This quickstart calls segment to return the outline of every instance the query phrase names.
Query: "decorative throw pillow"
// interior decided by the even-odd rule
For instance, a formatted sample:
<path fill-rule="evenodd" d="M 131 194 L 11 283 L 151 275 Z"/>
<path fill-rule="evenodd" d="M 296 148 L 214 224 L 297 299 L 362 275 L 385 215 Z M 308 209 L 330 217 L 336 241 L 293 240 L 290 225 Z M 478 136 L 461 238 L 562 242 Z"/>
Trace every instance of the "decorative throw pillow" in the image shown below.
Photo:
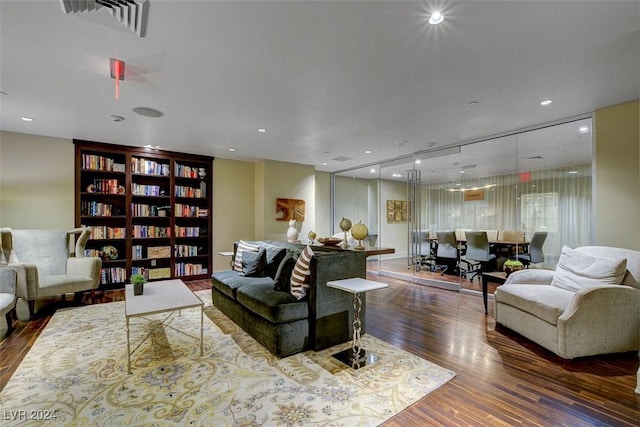
<path fill-rule="evenodd" d="M 267 243 L 262 243 L 261 246 L 265 248 L 266 252 L 266 256 L 265 275 L 274 279 L 278 268 L 282 260 L 285 256 L 286 252 L 286 248 Z"/>
<path fill-rule="evenodd" d="M 296 263 L 296 255 L 292 252 L 287 252 L 279 265 L 274 279 L 274 290 L 286 292 L 290 292 L 290 282 L 292 273 Z"/>
<path fill-rule="evenodd" d="M 314 254 L 310 246 L 306 246 L 298 258 L 292 273 L 290 283 L 291 293 L 296 299 L 301 300 L 306 296 L 309 285 L 310 267 L 310 261 Z"/>
<path fill-rule="evenodd" d="M 259 246 L 255 244 L 240 240 L 237 247 L 235 256 L 234 261 L 233 270 L 240 272 L 242 271 L 242 254 L 244 251 L 257 252 L 259 248 Z"/>
<path fill-rule="evenodd" d="M 596 257 L 579 252 L 568 247 L 564 246 L 561 253 L 554 275 L 551 285 L 567 290 L 576 292 L 582 289 L 596 286 L 607 285 L 616 285 L 621 284 L 626 272 L 627 258 L 612 258 Z"/>
<path fill-rule="evenodd" d="M 248 251 L 243 251 L 242 256 L 242 270 L 239 275 L 247 277 L 265 277 L 264 270 L 266 262 L 266 252 L 264 248 L 259 248 L 258 252 Z"/>

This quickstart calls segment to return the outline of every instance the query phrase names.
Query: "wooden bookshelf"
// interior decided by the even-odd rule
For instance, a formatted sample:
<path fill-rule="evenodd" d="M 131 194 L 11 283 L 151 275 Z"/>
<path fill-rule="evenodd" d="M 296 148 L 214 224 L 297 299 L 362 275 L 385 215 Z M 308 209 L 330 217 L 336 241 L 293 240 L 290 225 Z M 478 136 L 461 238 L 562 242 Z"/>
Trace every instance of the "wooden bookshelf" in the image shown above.
<path fill-rule="evenodd" d="M 121 287 L 133 273 L 141 273 L 150 280 L 172 278 L 191 280 L 208 278 L 212 269 L 211 180 L 213 157 L 79 140 L 75 140 L 75 225 L 92 227 L 92 237 L 86 245 L 87 255 L 101 256 L 103 260 L 101 287 Z"/>

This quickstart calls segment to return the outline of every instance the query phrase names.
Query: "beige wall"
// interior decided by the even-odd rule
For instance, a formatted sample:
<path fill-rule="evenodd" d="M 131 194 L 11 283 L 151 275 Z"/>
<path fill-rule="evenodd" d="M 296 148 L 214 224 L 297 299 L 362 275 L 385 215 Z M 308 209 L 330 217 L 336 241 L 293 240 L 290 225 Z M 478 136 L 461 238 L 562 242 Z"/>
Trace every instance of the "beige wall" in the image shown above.
<path fill-rule="evenodd" d="M 74 147 L 71 140 L 0 131 L 0 226 L 18 229 L 32 228 L 71 229 L 74 225 Z"/>
<path fill-rule="evenodd" d="M 312 230 L 316 233 L 318 237 L 329 236 L 330 234 L 331 212 L 331 174 L 326 172 L 316 172 L 315 177 L 315 182 L 316 186 L 315 193 L 315 205 L 316 203 L 315 216 L 316 220 L 315 225 L 311 225 Z"/>
<path fill-rule="evenodd" d="M 299 232 L 299 239 L 304 242 L 308 240 L 307 235 L 309 231 L 315 228 L 315 193 L 316 189 L 315 176 L 315 170 L 313 166 L 266 160 L 258 161 L 256 181 L 256 239 L 286 240 L 287 230 L 289 226 L 288 221 L 276 220 L 276 198 L 284 198 L 301 199 L 305 201 L 305 221 L 297 221 L 296 228 Z"/>
<path fill-rule="evenodd" d="M 229 258 L 218 255 L 219 251 L 233 251 L 233 242 L 242 239 L 252 240 L 255 235 L 254 219 L 255 205 L 254 197 L 255 193 L 255 163 L 216 158 L 213 163 L 213 191 L 212 203 L 213 213 L 212 217 L 213 225 L 213 271 L 228 269 L 229 263 Z"/>
<path fill-rule="evenodd" d="M 596 142 L 594 150 L 594 187 L 595 191 L 594 202 L 594 244 L 621 247 L 640 250 L 640 178 L 640 122 L 639 101 L 635 101 L 597 110 L 594 117 L 595 138 Z"/>

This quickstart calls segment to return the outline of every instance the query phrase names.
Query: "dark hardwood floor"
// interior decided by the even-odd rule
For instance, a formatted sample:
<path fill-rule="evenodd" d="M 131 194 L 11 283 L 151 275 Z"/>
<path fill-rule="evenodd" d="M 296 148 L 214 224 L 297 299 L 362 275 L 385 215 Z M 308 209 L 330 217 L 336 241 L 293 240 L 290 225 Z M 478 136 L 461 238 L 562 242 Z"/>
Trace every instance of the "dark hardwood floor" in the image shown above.
<path fill-rule="evenodd" d="M 455 378 L 388 421 L 385 426 L 445 425 L 450 426 L 503 425 L 562 426 L 640 426 L 640 395 L 634 393 L 639 362 L 637 353 L 616 354 L 565 361 L 513 332 L 496 326 L 492 317 L 483 315 L 482 297 L 419 285 L 385 277 L 379 279 L 390 284 L 388 288 L 367 293 L 366 331 L 370 334 L 456 372 Z M 0 389 L 3 388 L 50 318 L 53 312 L 61 303 L 50 305 L 32 321 L 15 323 L 16 330 L 0 343 Z M 98 292 L 100 302 L 123 300 L 122 290 Z M 209 289 L 209 281 L 189 282 L 192 290 Z M 490 300 L 490 313 L 494 303 Z"/>

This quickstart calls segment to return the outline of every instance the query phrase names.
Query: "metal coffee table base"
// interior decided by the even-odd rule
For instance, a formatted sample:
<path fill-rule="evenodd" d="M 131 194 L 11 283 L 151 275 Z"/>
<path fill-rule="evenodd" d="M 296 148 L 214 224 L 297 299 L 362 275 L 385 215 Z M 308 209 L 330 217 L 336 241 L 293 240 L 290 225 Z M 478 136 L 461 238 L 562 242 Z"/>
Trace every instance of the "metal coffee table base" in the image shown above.
<path fill-rule="evenodd" d="M 350 348 L 333 355 L 333 357 L 345 364 L 353 368 L 353 369 L 357 369 L 374 364 L 379 360 L 379 356 L 371 352 L 364 350 L 360 349 L 360 357 L 356 360 L 354 356 L 356 352 L 351 348 Z"/>

